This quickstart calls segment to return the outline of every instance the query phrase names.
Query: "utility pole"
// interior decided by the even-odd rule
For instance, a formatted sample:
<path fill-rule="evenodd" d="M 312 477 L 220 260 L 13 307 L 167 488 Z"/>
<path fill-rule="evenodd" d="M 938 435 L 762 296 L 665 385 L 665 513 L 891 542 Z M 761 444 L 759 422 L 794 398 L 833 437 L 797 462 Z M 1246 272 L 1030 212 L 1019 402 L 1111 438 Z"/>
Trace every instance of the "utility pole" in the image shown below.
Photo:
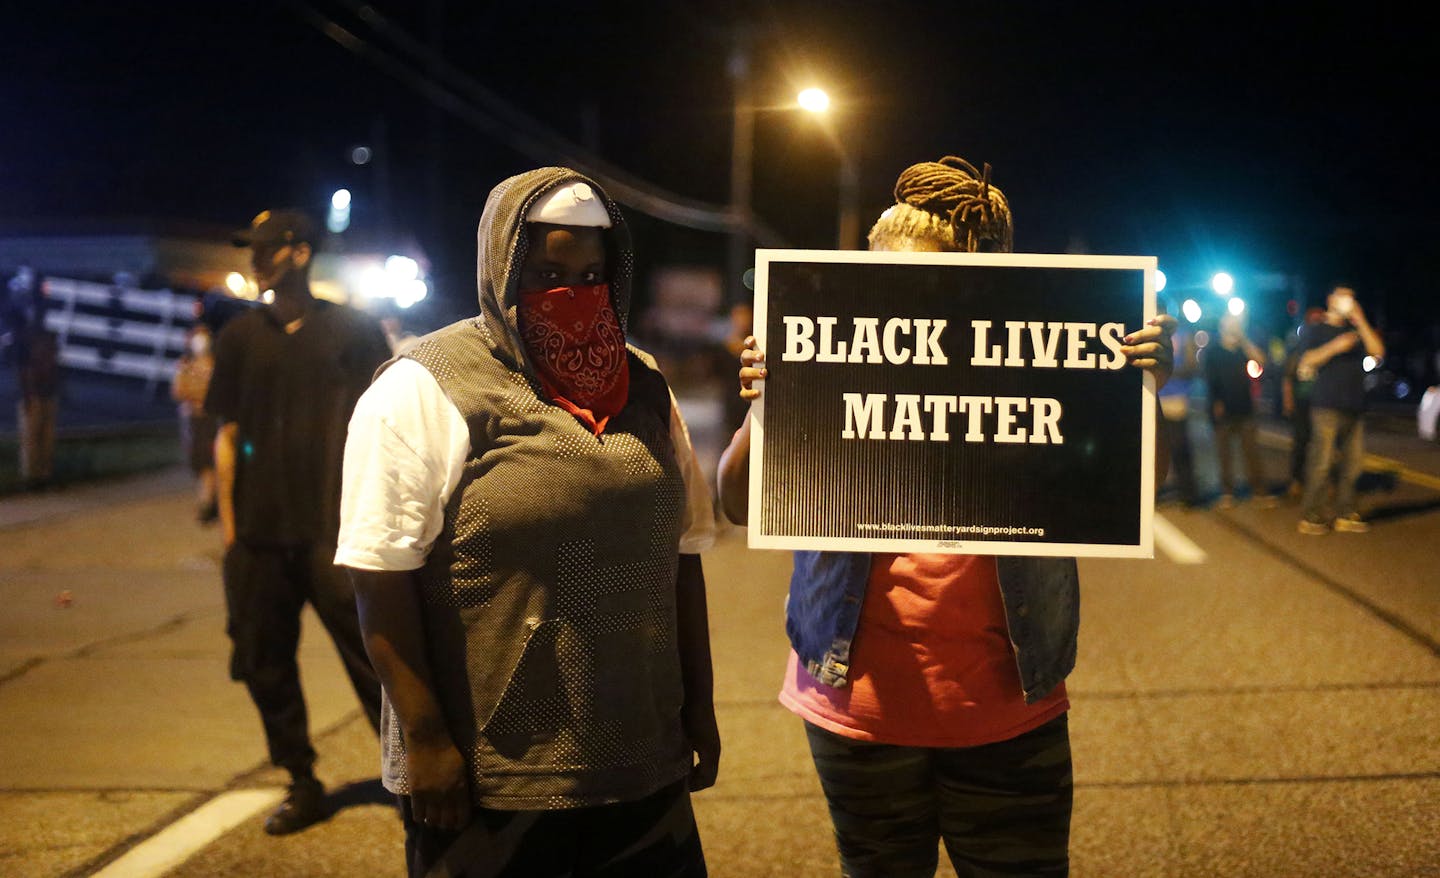
<path fill-rule="evenodd" d="M 838 248 L 842 250 L 860 250 L 859 185 L 858 169 L 852 154 L 837 139 L 837 145 L 840 150 L 839 195 Z"/>
<path fill-rule="evenodd" d="M 797 105 L 816 117 L 816 123 L 836 151 L 839 163 L 837 188 L 838 196 L 837 250 L 860 250 L 859 184 L 859 169 L 856 157 L 839 131 L 845 121 L 837 119 L 829 97 L 822 88 L 810 87 L 797 94 Z"/>
<path fill-rule="evenodd" d="M 747 231 L 752 217 L 754 118 L 755 112 L 750 74 L 750 33 L 744 25 L 737 25 L 732 34 L 731 50 L 728 61 L 728 72 L 732 85 L 734 104 L 732 135 L 730 209 L 737 223 L 729 238 L 726 274 L 724 286 L 729 306 L 749 300 L 749 293 L 743 283 L 743 275 L 752 264 L 752 241 Z"/>

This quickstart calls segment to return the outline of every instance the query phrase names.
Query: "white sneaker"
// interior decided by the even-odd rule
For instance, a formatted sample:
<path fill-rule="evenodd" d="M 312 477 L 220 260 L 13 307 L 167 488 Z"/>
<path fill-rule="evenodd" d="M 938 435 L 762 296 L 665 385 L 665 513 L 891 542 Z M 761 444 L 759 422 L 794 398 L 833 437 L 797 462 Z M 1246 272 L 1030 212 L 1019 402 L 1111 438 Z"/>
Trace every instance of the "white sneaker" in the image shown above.
<path fill-rule="evenodd" d="M 1317 536 L 1326 534 L 1330 531 L 1330 527 L 1322 522 L 1317 522 L 1306 519 L 1303 519 L 1298 522 L 1297 529 L 1299 533 L 1306 535 Z"/>
<path fill-rule="evenodd" d="M 1336 531 L 1354 533 L 1364 533 L 1370 531 L 1370 525 L 1361 518 L 1358 513 L 1352 513 L 1348 515 L 1339 517 L 1334 520 L 1333 526 Z"/>

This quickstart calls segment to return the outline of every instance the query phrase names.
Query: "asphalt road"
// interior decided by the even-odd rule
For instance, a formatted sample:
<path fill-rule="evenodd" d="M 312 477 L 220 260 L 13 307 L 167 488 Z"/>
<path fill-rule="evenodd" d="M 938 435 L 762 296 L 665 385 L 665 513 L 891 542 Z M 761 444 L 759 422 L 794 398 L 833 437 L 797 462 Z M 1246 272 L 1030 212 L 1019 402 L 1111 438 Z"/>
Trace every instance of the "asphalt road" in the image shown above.
<path fill-rule="evenodd" d="M 1370 534 L 1305 537 L 1295 533 L 1296 508 L 1159 508 L 1172 530 L 1152 561 L 1082 561 L 1083 620 L 1079 667 L 1069 682 L 1077 787 L 1072 849 L 1075 876 L 1440 876 L 1440 576 L 1440 450 L 1403 433 L 1374 433 L 1364 503 L 1376 525 Z M 323 779 L 331 787 L 333 818 L 297 836 L 272 840 L 259 827 L 285 780 L 267 765 L 258 721 L 241 686 L 228 681 L 216 533 L 193 522 L 187 474 L 171 471 L 0 504 L 0 875 L 402 876 L 401 830 L 377 777 L 377 747 L 317 620 L 307 617 L 301 660 Z M 781 622 L 788 556 L 745 549 L 743 529 L 730 529 L 706 557 L 724 757 L 719 784 L 695 800 L 712 874 L 722 877 L 838 875 L 825 809 L 798 722 L 774 701 L 787 648 Z M 1267 465 L 1281 473 L 1284 431 L 1266 432 Z M 717 437 L 696 432 L 709 458 Z"/>

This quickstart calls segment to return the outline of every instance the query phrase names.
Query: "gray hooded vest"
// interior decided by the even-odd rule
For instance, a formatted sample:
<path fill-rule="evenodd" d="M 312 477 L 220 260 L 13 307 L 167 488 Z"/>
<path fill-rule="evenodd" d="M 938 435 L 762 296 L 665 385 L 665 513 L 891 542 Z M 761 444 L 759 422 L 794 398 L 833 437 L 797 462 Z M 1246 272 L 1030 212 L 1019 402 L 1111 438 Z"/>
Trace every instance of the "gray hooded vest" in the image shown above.
<path fill-rule="evenodd" d="M 685 776 L 692 762 L 680 723 L 683 689 L 677 644 L 675 590 L 684 488 L 669 432 L 670 394 L 652 359 L 632 347 L 629 351 L 629 401 L 598 437 L 542 394 L 519 337 L 516 314 L 517 283 L 528 245 L 524 217 L 533 201 L 559 184 L 583 180 L 602 195 L 613 219 L 607 242 L 612 299 L 623 328 L 627 319 L 633 260 L 622 215 L 597 185 L 567 168 L 545 168 L 510 178 L 492 190 L 479 224 L 478 282 L 481 314 L 428 335 L 406 354 L 429 370 L 469 425 L 471 450 L 434 547 L 418 575 L 431 668 L 449 729 L 471 768 L 474 801 L 485 807 L 514 810 L 560 809 L 639 799 Z M 408 793 L 402 738 L 387 699 L 382 728 L 386 787 Z"/>

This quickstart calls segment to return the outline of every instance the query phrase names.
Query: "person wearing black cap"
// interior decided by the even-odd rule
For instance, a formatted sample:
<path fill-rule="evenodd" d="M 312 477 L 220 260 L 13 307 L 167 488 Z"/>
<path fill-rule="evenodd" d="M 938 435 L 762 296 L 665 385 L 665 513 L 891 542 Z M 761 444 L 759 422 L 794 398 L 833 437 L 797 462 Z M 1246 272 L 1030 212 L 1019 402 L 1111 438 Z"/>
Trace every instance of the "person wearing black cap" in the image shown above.
<path fill-rule="evenodd" d="M 261 716 L 272 762 L 292 774 L 288 796 L 265 823 L 265 831 L 276 836 L 298 831 L 327 816 L 323 787 L 312 771 L 316 755 L 309 738 L 306 707 L 296 661 L 302 609 L 308 600 L 329 632 L 369 721 L 379 731 L 380 688 L 361 639 L 353 590 L 345 573 L 332 564 L 338 527 L 341 464 L 348 420 L 356 401 L 391 351 L 378 321 L 352 308 L 313 297 L 308 279 L 318 239 L 315 225 L 302 211 L 263 211 L 233 242 L 251 250 L 253 274 L 265 304 L 229 320 L 217 338 L 214 368 L 204 407 L 221 422 L 216 443 L 217 496 L 225 548 L 223 575 L 228 614 L 227 631 L 232 639 L 231 678 L 245 683 Z"/>

